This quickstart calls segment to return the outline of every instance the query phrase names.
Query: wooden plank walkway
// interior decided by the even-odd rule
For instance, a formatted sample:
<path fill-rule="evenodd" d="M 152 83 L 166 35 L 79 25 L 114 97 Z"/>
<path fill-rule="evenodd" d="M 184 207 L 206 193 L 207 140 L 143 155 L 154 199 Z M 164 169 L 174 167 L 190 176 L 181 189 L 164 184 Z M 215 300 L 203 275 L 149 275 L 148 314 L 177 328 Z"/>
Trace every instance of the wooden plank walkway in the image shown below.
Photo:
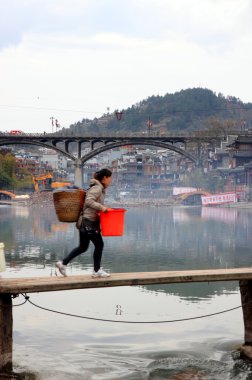
<path fill-rule="evenodd" d="M 10 294 L 29 293 L 79 289 L 122 286 L 132 286 L 156 284 L 188 283 L 193 282 L 233 281 L 236 280 L 252 280 L 252 268 L 233 268 L 231 269 L 219 269 L 197 270 L 175 271 L 144 272 L 118 273 L 113 273 L 111 277 L 94 279 L 89 275 L 80 275 L 64 277 L 63 276 L 43 277 L 21 278 L 0 278 L 0 294 Z"/>
<path fill-rule="evenodd" d="M 13 326 L 12 295 L 23 293 L 43 292 L 95 288 L 121 286 L 135 286 L 155 284 L 189 283 L 196 282 L 229 281 L 239 280 L 244 323 L 245 339 L 244 345 L 241 348 L 241 354 L 252 360 L 252 268 L 234 268 L 230 269 L 191 270 L 179 271 L 140 272 L 122 273 L 114 273 L 108 278 L 98 278 L 93 279 L 90 275 L 80 275 L 64 277 L 63 276 L 22 278 L 0 278 L 0 373 L 12 371 Z"/>

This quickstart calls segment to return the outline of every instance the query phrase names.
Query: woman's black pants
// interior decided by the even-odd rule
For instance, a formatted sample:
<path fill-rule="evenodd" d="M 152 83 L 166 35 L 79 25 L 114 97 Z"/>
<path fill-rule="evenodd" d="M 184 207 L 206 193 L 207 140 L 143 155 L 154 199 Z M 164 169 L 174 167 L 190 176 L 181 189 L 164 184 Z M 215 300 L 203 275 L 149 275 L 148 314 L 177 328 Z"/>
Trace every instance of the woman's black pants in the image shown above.
<path fill-rule="evenodd" d="M 94 271 L 97 272 L 100 268 L 102 255 L 104 244 L 102 237 L 100 232 L 96 232 L 91 234 L 89 234 L 84 230 L 81 228 L 79 231 L 79 246 L 73 249 L 62 261 L 63 265 L 66 265 L 77 256 L 87 251 L 90 242 L 91 240 L 94 245 L 95 249 L 94 250 L 93 256 L 94 266 Z"/>

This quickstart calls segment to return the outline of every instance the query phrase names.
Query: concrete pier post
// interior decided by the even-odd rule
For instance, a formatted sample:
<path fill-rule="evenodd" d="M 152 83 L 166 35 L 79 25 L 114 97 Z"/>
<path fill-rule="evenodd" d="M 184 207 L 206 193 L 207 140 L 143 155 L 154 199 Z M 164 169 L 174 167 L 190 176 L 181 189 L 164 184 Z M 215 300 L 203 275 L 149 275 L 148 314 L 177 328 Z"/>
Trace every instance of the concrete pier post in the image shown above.
<path fill-rule="evenodd" d="M 239 282 L 240 288 L 242 307 L 243 312 L 244 328 L 244 343 L 242 347 L 241 348 L 241 355 L 252 360 L 252 280 L 240 280 Z"/>
<path fill-rule="evenodd" d="M 83 186 L 83 174 L 82 169 L 83 171 L 83 165 L 80 159 L 77 159 L 75 162 L 75 185 L 82 188 Z"/>
<path fill-rule="evenodd" d="M 12 301 L 11 294 L 0 294 L 0 373 L 5 372 L 11 372 L 13 368 L 12 361 L 13 339 L 13 326 L 12 305 Z"/>

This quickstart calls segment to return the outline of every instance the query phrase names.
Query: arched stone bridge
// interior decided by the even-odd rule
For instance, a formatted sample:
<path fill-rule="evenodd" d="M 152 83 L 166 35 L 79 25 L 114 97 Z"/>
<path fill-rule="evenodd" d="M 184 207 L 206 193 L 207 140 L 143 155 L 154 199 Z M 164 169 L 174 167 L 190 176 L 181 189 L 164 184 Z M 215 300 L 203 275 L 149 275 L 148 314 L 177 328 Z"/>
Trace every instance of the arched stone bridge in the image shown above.
<path fill-rule="evenodd" d="M 15 194 L 9 191 L 4 190 L 0 190 L 0 199 L 4 199 L 4 200 L 9 199 L 13 199 L 17 196 Z"/>
<path fill-rule="evenodd" d="M 169 136 L 165 137 L 147 136 L 123 137 L 113 136 L 99 137 L 91 136 L 87 137 L 79 136 L 61 136 L 54 134 L 39 135 L 35 134 L 24 134 L 20 135 L 0 134 L 0 145 L 35 145 L 52 149 L 68 157 L 74 162 L 75 168 L 75 183 L 80 186 L 82 186 L 82 170 L 84 163 L 93 157 L 107 150 L 126 145 L 146 145 L 159 147 L 173 151 L 184 156 L 199 166 L 201 165 L 203 150 L 206 146 L 214 146 L 219 140 L 214 137 L 193 137 Z M 186 148 L 193 143 L 196 149 L 196 153 L 192 153 Z M 82 155 L 82 150 L 84 146 L 89 148 L 87 154 Z M 77 152 L 77 155 L 73 155 L 72 151 Z"/>

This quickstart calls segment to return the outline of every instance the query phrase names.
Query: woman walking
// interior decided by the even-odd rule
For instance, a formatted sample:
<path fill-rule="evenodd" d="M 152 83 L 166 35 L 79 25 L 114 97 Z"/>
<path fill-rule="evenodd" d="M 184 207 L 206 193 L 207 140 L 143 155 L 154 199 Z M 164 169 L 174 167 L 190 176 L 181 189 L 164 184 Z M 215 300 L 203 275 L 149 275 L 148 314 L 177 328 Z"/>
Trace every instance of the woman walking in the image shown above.
<path fill-rule="evenodd" d="M 96 172 L 90 183 L 90 187 L 86 194 L 83 210 L 83 218 L 81 227 L 79 231 L 79 246 L 73 249 L 63 260 L 56 263 L 56 266 L 63 276 L 67 276 L 66 269 L 67 264 L 77 256 L 85 252 L 88 248 L 91 240 L 94 245 L 94 251 L 93 256 L 94 268 L 92 277 L 109 277 L 110 275 L 101 268 L 101 261 L 104 243 L 101 235 L 100 226 L 100 221 L 99 212 L 106 212 L 108 208 L 104 205 L 105 189 L 110 185 L 112 177 L 112 173 L 109 169 L 105 168 Z"/>

